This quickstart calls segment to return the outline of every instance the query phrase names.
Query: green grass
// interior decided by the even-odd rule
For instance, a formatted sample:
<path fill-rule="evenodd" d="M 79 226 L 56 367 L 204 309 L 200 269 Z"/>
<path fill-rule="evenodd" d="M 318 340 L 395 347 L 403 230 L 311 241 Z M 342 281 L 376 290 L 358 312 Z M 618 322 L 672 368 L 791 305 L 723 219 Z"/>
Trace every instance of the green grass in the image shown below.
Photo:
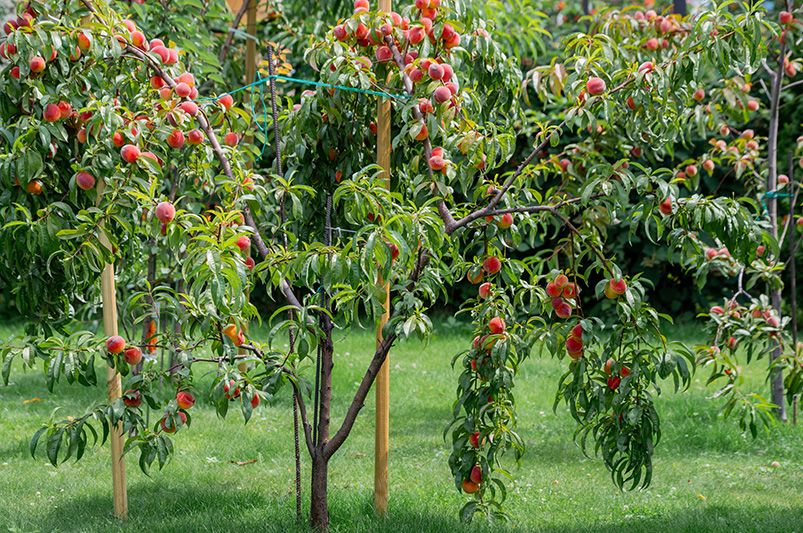
<path fill-rule="evenodd" d="M 523 368 L 516 390 L 520 414 L 520 431 L 528 446 L 506 506 L 513 519 L 508 523 L 489 526 L 481 519 L 469 527 L 460 525 L 456 515 L 465 498 L 454 489 L 447 463 L 449 450 L 441 435 L 453 402 L 455 374 L 450 367 L 451 356 L 465 347 L 469 335 L 443 330 L 428 346 L 406 341 L 392 352 L 390 500 L 389 518 L 377 519 L 372 512 L 373 454 L 373 394 L 365 407 L 350 438 L 332 461 L 330 472 L 330 501 L 333 531 L 652 531 L 803 531 L 803 426 L 776 427 L 756 440 L 741 435 L 734 420 L 723 420 L 717 413 L 718 403 L 707 399 L 703 373 L 696 375 L 691 391 L 674 395 L 667 386 L 658 406 L 663 422 L 663 439 L 656 451 L 654 481 L 647 491 L 621 492 L 615 488 L 600 460 L 586 458 L 572 442 L 573 422 L 562 405 L 554 415 L 551 408 L 557 379 L 565 362 L 532 357 Z M 0 387 L 0 527 L 15 531 L 295 531 L 291 404 L 288 398 L 262 408 L 246 427 L 236 412 L 226 420 L 218 419 L 210 405 L 200 400 L 194 410 L 193 427 L 176 435 L 177 457 L 163 470 L 146 477 L 138 470 L 134 456 L 128 459 L 129 521 L 120 524 L 111 517 L 111 487 L 108 447 L 91 449 L 80 463 L 69 462 L 54 469 L 41 454 L 32 460 L 27 450 L 30 436 L 56 406 L 63 405 L 63 414 L 78 414 L 103 396 L 103 387 L 89 389 L 63 384 L 48 395 L 41 372 L 24 372 L 15 367 L 10 387 Z M 342 415 L 371 352 L 372 334 L 359 332 L 337 343 L 334 390 L 336 419 Z M 303 457 L 303 493 L 308 496 L 308 461 Z M 256 463 L 241 467 L 230 462 L 257 459 Z M 752 378 L 761 387 L 758 368 Z M 23 403 L 36 396 L 43 401 Z M 11 332 L 0 328 L 0 338 Z"/>

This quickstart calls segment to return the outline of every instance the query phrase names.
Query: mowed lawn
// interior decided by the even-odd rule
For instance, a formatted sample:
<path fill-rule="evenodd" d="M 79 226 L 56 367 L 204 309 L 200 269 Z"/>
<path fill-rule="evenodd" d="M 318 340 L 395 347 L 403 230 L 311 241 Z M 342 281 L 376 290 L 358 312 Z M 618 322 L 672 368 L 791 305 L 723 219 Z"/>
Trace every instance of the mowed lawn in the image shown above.
<path fill-rule="evenodd" d="M 392 351 L 390 501 L 389 518 L 377 519 L 372 512 L 373 462 L 373 392 L 349 439 L 334 458 L 330 470 L 330 501 L 333 531 L 409 532 L 440 531 L 731 531 L 782 532 L 803 531 L 803 425 L 779 427 L 760 434 L 757 440 L 741 435 L 735 420 L 722 420 L 717 403 L 703 386 L 707 373 L 700 371 L 690 392 L 673 394 L 669 382 L 658 404 L 663 423 L 663 439 L 656 450 L 654 481 L 647 491 L 619 492 L 599 459 L 585 457 L 572 441 L 574 424 L 563 405 L 553 415 L 552 406 L 557 379 L 567 363 L 533 356 L 523 368 L 516 387 L 521 430 L 528 450 L 519 468 L 511 465 L 516 478 L 507 502 L 512 521 L 490 525 L 479 517 L 471 526 L 462 526 L 456 515 L 465 498 L 455 490 L 447 462 L 449 449 L 442 436 L 445 424 L 449 421 L 457 373 L 450 368 L 451 357 L 470 342 L 470 334 L 454 326 L 442 328 L 428 345 L 415 341 L 404 342 Z M 81 462 L 52 467 L 41 454 L 32 460 L 28 452 L 29 437 L 57 406 L 62 406 L 59 416 L 79 414 L 104 395 L 104 385 L 91 389 L 61 384 L 53 395 L 46 391 L 41 371 L 24 373 L 16 365 L 10 387 L 0 387 L 0 528 L 12 531 L 295 531 L 292 408 L 287 394 L 273 405 L 264 406 L 246 427 L 236 410 L 221 421 L 202 396 L 194 409 L 193 427 L 175 436 L 176 457 L 163 471 L 154 470 L 150 478 L 139 472 L 134 455 L 127 460 L 130 519 L 122 524 L 111 517 L 111 486 L 108 446 L 90 449 Z M 342 416 L 373 349 L 372 332 L 357 332 L 336 338 L 334 421 Z M 308 461 L 303 457 L 303 493 L 308 496 Z M 758 363 L 751 379 L 763 390 Z M 675 332 L 676 337 L 693 338 L 691 330 Z M 0 326 L 0 335 L 5 338 L 14 328 Z M 257 460 L 241 467 L 232 462 Z"/>

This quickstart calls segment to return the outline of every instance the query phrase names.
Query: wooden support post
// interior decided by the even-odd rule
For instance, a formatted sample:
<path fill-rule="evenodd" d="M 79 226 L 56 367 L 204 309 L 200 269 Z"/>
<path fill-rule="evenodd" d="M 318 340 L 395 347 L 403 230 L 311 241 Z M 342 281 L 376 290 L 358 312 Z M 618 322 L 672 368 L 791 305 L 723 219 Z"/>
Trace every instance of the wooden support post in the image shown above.
<path fill-rule="evenodd" d="M 112 464 L 113 498 L 115 516 L 120 519 L 127 518 L 128 508 L 125 465 L 123 454 L 124 439 L 122 422 L 110 431 Z M 104 332 L 106 336 L 118 335 L 118 324 L 114 270 L 113 263 L 107 263 L 101 275 L 102 303 Z M 121 379 L 119 373 L 113 368 L 108 368 L 107 375 L 107 389 L 108 399 L 110 403 L 121 397 Z M 100 238 L 101 244 L 111 250 L 111 245 L 104 231 L 101 229 Z M 105 184 L 100 179 L 97 188 L 98 202 L 102 196 Z"/>
<path fill-rule="evenodd" d="M 375 511 L 381 515 L 387 514 L 388 500 L 389 412 L 390 378 L 389 372 L 390 354 L 388 354 L 376 378 L 375 455 L 374 497 Z M 377 164 L 385 169 L 384 174 L 387 188 L 390 188 L 391 125 L 391 103 L 389 99 L 384 98 L 378 101 L 377 118 Z M 382 341 L 382 330 L 389 318 L 390 308 L 390 285 L 385 282 L 385 295 L 384 312 L 377 325 L 376 338 L 377 347 Z M 380 11 L 391 12 L 391 0 L 380 0 L 378 6 Z"/>
<path fill-rule="evenodd" d="M 246 64 L 245 85 L 249 84 L 253 82 L 256 74 L 256 38 L 257 4 L 258 0 L 250 0 L 246 14 L 247 32 L 251 38 L 248 38 L 246 45 Z M 247 371 L 250 365 L 247 363 L 239 363 L 238 368 L 241 372 Z M 244 139 L 247 144 L 252 143 L 254 138 L 250 132 Z M 243 324 L 243 332 L 247 334 L 247 324 Z M 240 349 L 238 353 L 241 355 L 247 353 L 244 349 Z M 249 160 L 249 168 L 252 166 Z"/>

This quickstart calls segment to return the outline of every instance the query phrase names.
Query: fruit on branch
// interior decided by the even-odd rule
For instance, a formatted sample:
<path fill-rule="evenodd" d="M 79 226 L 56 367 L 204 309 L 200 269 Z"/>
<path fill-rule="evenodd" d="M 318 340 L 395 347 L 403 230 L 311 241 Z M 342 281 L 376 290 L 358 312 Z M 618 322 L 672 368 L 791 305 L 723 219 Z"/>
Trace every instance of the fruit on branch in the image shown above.
<path fill-rule="evenodd" d="M 134 389 L 129 389 L 123 394 L 122 399 L 125 406 L 133 408 L 141 406 L 142 401 L 141 391 Z"/>
<path fill-rule="evenodd" d="M 472 284 L 477 284 L 481 282 L 484 276 L 484 273 L 482 269 L 475 266 L 470 269 L 467 273 L 466 277 L 468 281 Z"/>
<path fill-rule="evenodd" d="M 125 348 L 125 341 L 120 335 L 109 336 L 105 343 L 108 352 L 114 354 L 118 354 L 122 352 Z"/>
<path fill-rule="evenodd" d="M 131 164 L 135 163 L 141 154 L 140 150 L 137 146 L 129 144 L 125 144 L 121 149 L 121 156 L 124 161 Z"/>
<path fill-rule="evenodd" d="M 617 390 L 621 382 L 621 378 L 618 376 L 612 376 L 607 379 L 607 385 L 609 389 L 613 391 Z"/>
<path fill-rule="evenodd" d="M 80 50 L 84 52 L 88 51 L 90 47 L 91 43 L 89 37 L 83 32 L 79 32 L 77 36 L 77 44 Z"/>
<path fill-rule="evenodd" d="M 550 297 L 554 298 L 558 298 L 562 295 L 563 289 L 557 286 L 557 284 L 553 281 L 547 284 L 546 288 L 546 292 Z"/>
<path fill-rule="evenodd" d="M 697 175 L 698 173 L 698 169 L 696 165 L 691 164 L 686 166 L 685 171 L 687 176 L 693 177 Z"/>
<path fill-rule="evenodd" d="M 704 170 L 710 174 L 712 173 L 715 167 L 715 165 L 713 161 L 709 159 L 706 159 L 703 163 L 702 165 Z"/>
<path fill-rule="evenodd" d="M 482 482 L 482 469 L 479 465 L 475 465 L 472 469 L 470 473 L 470 480 L 474 483 L 478 485 Z"/>
<path fill-rule="evenodd" d="M 452 97 L 452 93 L 448 87 L 444 86 L 439 86 L 441 87 L 437 87 L 433 93 L 433 98 L 437 104 L 443 104 L 449 101 Z"/>
<path fill-rule="evenodd" d="M 40 56 L 34 56 L 29 62 L 29 68 L 32 73 L 40 73 L 45 70 L 46 64 L 45 59 Z"/>
<path fill-rule="evenodd" d="M 638 70 L 638 72 L 646 75 L 649 74 L 654 71 L 654 66 L 653 62 L 649 61 L 646 61 L 639 65 Z"/>
<path fill-rule="evenodd" d="M 490 256 L 483 261 L 482 267 L 485 272 L 491 275 L 493 275 L 497 273 L 501 270 L 502 266 L 501 260 L 495 256 Z"/>
<path fill-rule="evenodd" d="M 224 107 L 226 111 L 230 110 L 234 103 L 233 98 L 230 94 L 226 94 L 218 98 L 218 102 Z"/>
<path fill-rule="evenodd" d="M 501 229 L 507 229 L 512 226 L 514 221 L 512 213 L 504 213 L 496 223 L 497 226 Z"/>
<path fill-rule="evenodd" d="M 233 132 L 229 132 L 224 135 L 224 144 L 231 147 L 236 147 L 239 142 L 239 135 Z"/>
<path fill-rule="evenodd" d="M 260 397 L 258 394 L 254 394 L 254 396 L 252 397 L 250 402 L 252 409 L 256 409 L 260 403 Z"/>
<path fill-rule="evenodd" d="M 189 409 L 193 407 L 196 401 L 195 397 L 189 392 L 185 391 L 179 391 L 176 396 L 176 400 L 177 404 L 180 409 L 185 410 Z"/>
<path fill-rule="evenodd" d="M 180 425 L 184 425 L 187 420 L 187 415 L 183 412 L 179 411 L 177 414 L 181 421 L 179 425 L 176 424 L 176 417 L 167 415 L 161 419 L 161 427 L 164 432 L 169 433 L 175 433 Z"/>
<path fill-rule="evenodd" d="M 43 119 L 47 122 L 55 122 L 61 119 L 61 111 L 57 104 L 51 104 L 46 105 L 43 111 Z"/>
<path fill-rule="evenodd" d="M 156 208 L 155 211 L 156 218 L 163 224 L 167 224 L 171 222 L 175 217 L 176 211 L 174 206 L 169 202 L 165 201 L 159 203 Z"/>
<path fill-rule="evenodd" d="M 234 380 L 229 380 L 223 384 L 224 395 L 228 400 L 232 400 L 237 398 L 241 395 L 241 390 Z"/>
<path fill-rule="evenodd" d="M 752 112 L 758 111 L 759 107 L 759 102 L 756 100 L 750 99 L 747 103 L 747 109 Z"/>
<path fill-rule="evenodd" d="M 780 24 L 784 25 L 788 25 L 792 23 L 794 19 L 793 14 L 788 11 L 783 10 L 779 14 L 779 20 Z"/>
<path fill-rule="evenodd" d="M 479 489 L 479 485 L 468 479 L 462 481 L 462 488 L 465 493 L 470 494 L 476 493 Z"/>
<path fill-rule="evenodd" d="M 393 56 L 391 49 L 387 46 L 381 46 L 375 51 L 375 56 L 378 62 L 388 62 L 392 60 Z"/>
<path fill-rule="evenodd" d="M 238 329 L 235 324 L 229 324 L 224 327 L 222 331 L 232 342 L 236 346 L 242 345 L 245 341 L 244 333 Z"/>
<path fill-rule="evenodd" d="M 180 149 L 184 146 L 185 142 L 185 138 L 184 134 L 181 130 L 175 129 L 169 134 L 166 140 L 167 144 L 172 148 L 176 149 Z"/>
<path fill-rule="evenodd" d="M 251 246 L 251 239 L 247 236 L 240 236 L 236 242 L 237 247 L 243 252 L 249 250 Z"/>
<path fill-rule="evenodd" d="M 130 366 L 134 366 L 140 363 L 142 359 L 142 354 L 141 349 L 135 346 L 127 348 L 124 352 L 124 359 Z"/>
<path fill-rule="evenodd" d="M 189 131 L 187 135 L 187 142 L 193 145 L 197 145 L 201 144 L 204 140 L 204 136 L 203 132 L 197 129 L 192 129 L 194 130 Z"/>
<path fill-rule="evenodd" d="M 92 175 L 84 171 L 82 171 L 76 174 L 75 179 L 76 186 L 83 190 L 87 190 L 92 189 L 95 185 L 95 179 Z"/>
<path fill-rule="evenodd" d="M 784 174 L 780 174 L 777 178 L 777 184 L 781 186 L 787 185 L 789 182 L 789 178 L 788 176 Z"/>
<path fill-rule="evenodd" d="M 504 333 L 506 329 L 506 325 L 503 318 L 499 317 L 495 317 L 490 320 L 488 325 L 489 329 L 492 334 L 500 334 Z"/>
<path fill-rule="evenodd" d="M 433 155 L 428 162 L 430 168 L 434 171 L 444 171 L 447 165 L 445 160 L 441 156 L 437 155 Z"/>
<path fill-rule="evenodd" d="M 478 432 L 473 432 L 469 437 L 469 442 L 472 448 L 478 449 L 480 445 L 480 433 Z"/>
<path fill-rule="evenodd" d="M 604 288 L 605 296 L 611 299 L 615 299 L 624 294 L 627 289 L 627 285 L 624 279 L 618 279 L 618 280 L 611 278 Z"/>
<path fill-rule="evenodd" d="M 551 302 L 553 308 L 556 314 L 559 318 L 566 319 L 570 317 L 572 313 L 572 306 L 567 302 L 561 298 L 553 298 Z"/>
<path fill-rule="evenodd" d="M 673 212 L 673 205 L 671 197 L 667 197 L 667 198 L 663 200 L 659 206 L 660 212 L 665 215 L 671 215 Z"/>
<path fill-rule="evenodd" d="M 486 299 L 490 297 L 492 293 L 492 286 L 490 282 L 486 282 L 479 286 L 479 296 L 484 299 Z"/>
<path fill-rule="evenodd" d="M 709 311 L 710 314 L 715 315 L 724 315 L 724 309 L 720 306 L 712 306 Z"/>
<path fill-rule="evenodd" d="M 693 95 L 693 99 L 698 102 L 702 101 L 705 97 L 705 92 L 703 89 L 699 88 L 694 91 Z"/>
<path fill-rule="evenodd" d="M 606 84 L 605 81 L 598 77 L 592 77 L 587 81 L 586 85 L 586 89 L 589 95 L 599 95 L 605 92 L 606 88 Z"/>
<path fill-rule="evenodd" d="M 250 256 L 245 259 L 244 263 L 246 267 L 250 270 L 253 270 L 255 267 L 255 260 L 251 257 Z"/>
<path fill-rule="evenodd" d="M 582 338 L 579 338 L 573 335 L 570 335 L 565 342 L 566 349 L 568 354 L 572 359 L 577 360 L 583 357 L 583 345 Z"/>

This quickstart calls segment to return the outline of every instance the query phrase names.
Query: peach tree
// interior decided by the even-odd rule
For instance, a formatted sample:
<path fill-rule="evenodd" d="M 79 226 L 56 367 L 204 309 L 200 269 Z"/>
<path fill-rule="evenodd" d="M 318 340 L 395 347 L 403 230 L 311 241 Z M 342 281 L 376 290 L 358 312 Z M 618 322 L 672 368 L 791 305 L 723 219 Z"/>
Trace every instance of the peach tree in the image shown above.
<path fill-rule="evenodd" d="M 535 350 L 570 359 L 555 401 L 567 404 L 578 425 L 577 442 L 599 453 L 617 486 L 648 486 L 661 423 L 653 402 L 664 378 L 686 387 L 695 363 L 692 348 L 666 339 L 662 329 L 669 319 L 649 305 L 649 287 L 637 273 L 623 272 L 605 250 L 609 222 L 629 217 L 656 235 L 705 233 L 724 242 L 735 257 L 753 258 L 760 231 L 747 209 L 734 199 L 697 196 L 681 202 L 670 172 L 633 151 L 636 144 L 669 146 L 681 137 L 690 101 L 676 96 L 694 91 L 696 68 L 755 70 L 760 54 L 747 54 L 758 36 L 760 17 L 756 10 L 733 13 L 724 8 L 683 21 L 672 19 L 672 44 L 659 54 L 622 45 L 655 20 L 626 18 L 604 31 L 575 35 L 566 44 L 565 69 L 551 74 L 566 95 L 565 108 L 527 126 L 528 154 L 516 153 L 521 72 L 490 35 L 484 20 L 458 2 L 419 0 L 392 13 L 377 12 L 366 0 L 354 1 L 354 12 L 311 45 L 305 57 L 325 86 L 302 94 L 299 102 L 274 99 L 273 158 L 256 160 L 257 148 L 239 143 L 250 121 L 228 95 L 201 95 L 180 51 L 154 39 L 101 2 L 32 2 L 2 43 L 3 188 L 0 205 L 4 218 L 2 284 L 13 288 L 20 313 L 33 320 L 25 335 L 7 341 L 0 350 L 5 381 L 16 357 L 29 366 L 42 362 L 51 388 L 60 379 L 90 385 L 96 382 L 94 359 L 98 355 L 125 377 L 123 398 L 78 417 L 48 423 L 32 438 L 32 452 L 41 440 L 52 463 L 80 456 L 96 430 L 121 423 L 143 470 L 166 464 L 174 448 L 170 435 L 190 425 L 200 369 L 212 364 L 215 378 L 208 394 L 222 417 L 235 405 L 247 421 L 259 403 L 289 388 L 300 413 L 304 440 L 312 462 L 311 525 L 328 527 L 328 462 L 346 441 L 388 351 L 398 340 L 432 331 L 431 310 L 446 301 L 445 288 L 467 280 L 478 285 L 477 296 L 462 303 L 476 334 L 454 361 L 459 368 L 449 464 L 457 489 L 473 495 L 460 514 L 501 516 L 508 472 L 502 456 L 525 451 L 516 429 L 515 378 L 519 365 Z M 332 427 L 333 331 L 380 319 L 389 285 L 391 316 L 339 427 Z M 97 276 L 110 260 L 124 272 L 123 337 L 100 338 L 86 327 L 97 312 Z M 393 147 L 390 189 L 375 158 L 373 97 L 379 94 L 393 100 Z M 574 162 L 559 156 L 568 137 L 602 132 L 633 104 L 620 144 L 577 146 Z M 284 303 L 272 316 L 268 343 L 249 338 L 244 325 L 261 314 L 247 296 L 259 286 Z M 136 339 L 129 329 L 158 315 L 174 326 Z M 608 300 L 604 316 L 587 316 L 580 296 Z M 159 364 L 150 349 L 162 349 L 171 356 L 167 367 Z M 265 164 L 257 174 L 248 163 Z"/>

